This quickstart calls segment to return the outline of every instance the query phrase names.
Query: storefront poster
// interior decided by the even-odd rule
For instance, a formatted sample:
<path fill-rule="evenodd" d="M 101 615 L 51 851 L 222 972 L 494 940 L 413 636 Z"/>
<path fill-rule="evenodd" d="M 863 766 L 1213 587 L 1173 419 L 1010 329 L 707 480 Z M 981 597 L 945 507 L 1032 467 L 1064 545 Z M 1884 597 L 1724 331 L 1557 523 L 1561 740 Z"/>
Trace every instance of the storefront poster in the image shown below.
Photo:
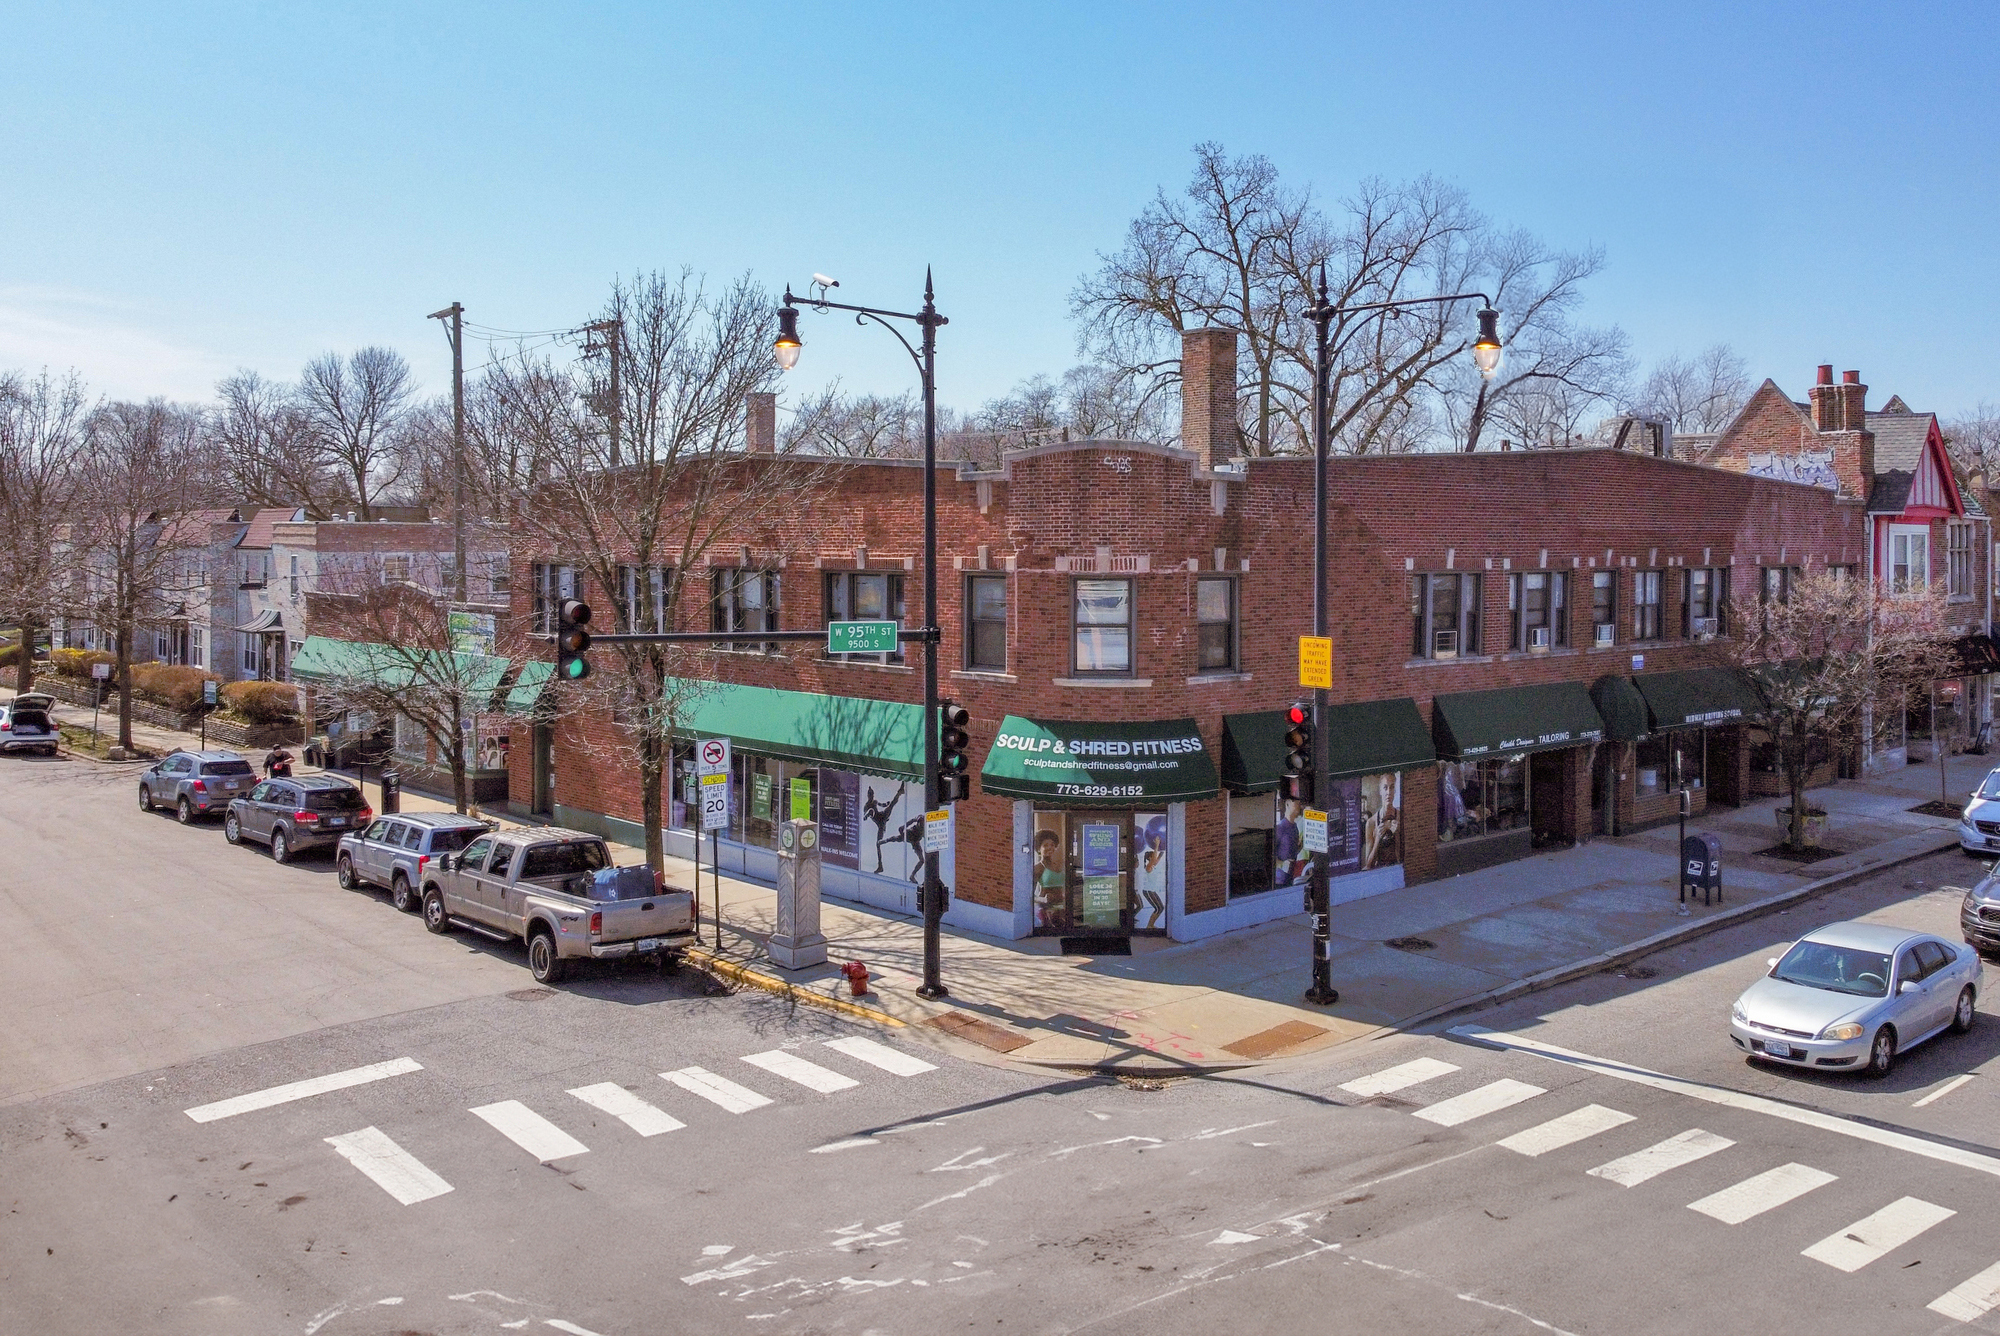
<path fill-rule="evenodd" d="M 1121 909 L 1119 888 L 1120 878 L 1115 875 L 1102 876 L 1086 876 L 1080 879 L 1081 919 L 1086 926 L 1115 928 L 1121 926 Z"/>
<path fill-rule="evenodd" d="M 1303 884 L 1310 864 L 1310 857 L 1304 848 L 1300 820 L 1305 804 L 1292 800 L 1280 800 L 1273 833 L 1274 887 L 1279 888 Z"/>
<path fill-rule="evenodd" d="M 751 814 L 754 819 L 770 821 L 772 813 L 772 777 L 765 773 L 755 773 L 751 780 Z"/>
<path fill-rule="evenodd" d="M 812 820 L 812 783 L 808 778 L 800 777 L 791 780 L 789 788 L 790 797 L 788 819 L 793 820 Z"/>
<path fill-rule="evenodd" d="M 858 803 L 852 804 L 858 870 L 892 878 L 899 878 L 915 884 L 921 879 L 922 865 L 921 850 L 923 826 L 922 788 L 905 782 L 871 775 L 852 775 L 860 795 Z"/>
<path fill-rule="evenodd" d="M 1119 872 L 1119 827 L 1113 824 L 1092 822 L 1082 825 L 1082 872 L 1085 877 L 1114 876 Z"/>
<path fill-rule="evenodd" d="M 820 843 L 824 862 L 850 869 L 858 869 L 860 852 L 858 794 L 860 778 L 857 774 L 822 767 L 819 771 L 820 803 Z"/>
<path fill-rule="evenodd" d="M 448 614 L 448 633 L 452 648 L 456 652 L 490 656 L 494 653 L 496 629 L 494 615 L 489 613 L 477 613 L 461 610 L 450 610 Z"/>
<path fill-rule="evenodd" d="M 1360 871 L 1399 864 L 1402 860 L 1401 838 L 1402 812 L 1401 776 L 1398 772 L 1366 776 L 1361 782 L 1361 850 Z"/>
<path fill-rule="evenodd" d="M 1362 779 L 1338 780 L 1329 785 L 1326 808 L 1328 816 L 1328 875 L 1340 876 L 1361 870 L 1361 849 L 1360 808 Z"/>
<path fill-rule="evenodd" d="M 1135 928 L 1144 931 L 1163 930 L 1166 925 L 1165 913 L 1168 895 L 1167 813 L 1134 812 L 1133 817 Z"/>

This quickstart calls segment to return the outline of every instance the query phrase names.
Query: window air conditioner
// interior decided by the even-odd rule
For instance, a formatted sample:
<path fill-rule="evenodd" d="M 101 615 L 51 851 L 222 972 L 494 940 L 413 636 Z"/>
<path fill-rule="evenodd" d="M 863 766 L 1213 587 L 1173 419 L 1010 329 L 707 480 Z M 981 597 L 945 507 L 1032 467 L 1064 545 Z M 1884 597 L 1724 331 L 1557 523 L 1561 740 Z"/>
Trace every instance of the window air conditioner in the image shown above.
<path fill-rule="evenodd" d="M 1551 644 L 1551 629 L 1546 627 L 1536 627 L 1528 629 L 1528 649 L 1533 652 L 1547 652 Z"/>
<path fill-rule="evenodd" d="M 1440 659 L 1456 658 L 1458 656 L 1459 638 L 1457 630 L 1435 630 L 1433 634 L 1433 657 Z"/>
<path fill-rule="evenodd" d="M 1694 637 L 1698 640 L 1713 640 L 1717 634 L 1718 624 L 1717 618 L 1695 618 L 1693 622 Z"/>
<path fill-rule="evenodd" d="M 1599 648 L 1611 647 L 1615 642 L 1615 625 L 1611 623 L 1603 623 L 1595 625 L 1595 646 Z"/>

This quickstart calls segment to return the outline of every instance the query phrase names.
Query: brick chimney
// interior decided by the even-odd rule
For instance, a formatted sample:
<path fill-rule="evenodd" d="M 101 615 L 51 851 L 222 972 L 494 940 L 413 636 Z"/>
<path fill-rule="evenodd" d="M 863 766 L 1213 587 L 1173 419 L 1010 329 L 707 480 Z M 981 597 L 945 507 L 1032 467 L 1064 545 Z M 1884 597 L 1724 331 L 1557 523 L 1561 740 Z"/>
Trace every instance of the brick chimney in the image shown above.
<path fill-rule="evenodd" d="M 1235 331 L 1216 328 L 1185 330 L 1182 340 L 1182 446 L 1199 456 L 1201 467 L 1208 469 L 1236 458 L 1243 453 L 1236 413 L 1236 381 L 1238 337 Z"/>
<path fill-rule="evenodd" d="M 1817 380 L 1810 393 L 1811 415 L 1820 448 L 1832 450 L 1834 471 L 1842 494 L 1866 499 L 1872 489 L 1875 469 L 1874 434 L 1866 428 L 1866 389 L 1857 370 L 1843 371 L 1839 385 L 1834 383 L 1832 365 L 1824 364 L 1818 367 Z"/>
<path fill-rule="evenodd" d="M 746 420 L 746 447 L 749 454 L 774 454 L 776 449 L 776 394 L 769 392 L 754 392 L 747 395 Z"/>

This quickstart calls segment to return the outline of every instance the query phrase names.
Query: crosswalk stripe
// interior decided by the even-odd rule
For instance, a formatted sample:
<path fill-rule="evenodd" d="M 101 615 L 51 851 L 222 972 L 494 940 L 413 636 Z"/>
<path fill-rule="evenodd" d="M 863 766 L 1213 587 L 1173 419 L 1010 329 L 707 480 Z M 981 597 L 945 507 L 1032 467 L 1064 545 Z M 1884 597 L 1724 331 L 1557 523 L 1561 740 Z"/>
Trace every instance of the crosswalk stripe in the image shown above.
<path fill-rule="evenodd" d="M 588 1147 L 518 1101 L 509 1100 L 475 1108 L 469 1111 L 479 1117 L 543 1163 L 588 1152 Z"/>
<path fill-rule="evenodd" d="M 684 1128 L 685 1124 L 617 1084 L 608 1082 L 566 1091 L 572 1096 L 606 1113 L 619 1118 L 642 1137 L 648 1137 Z"/>
<path fill-rule="evenodd" d="M 1784 1204 L 1819 1187 L 1837 1180 L 1835 1175 L 1797 1163 L 1788 1163 L 1750 1178 L 1689 1204 L 1689 1208 L 1728 1224 L 1738 1224 Z"/>
<path fill-rule="evenodd" d="M 662 1078 L 689 1092 L 709 1101 L 732 1113 L 742 1113 L 773 1103 L 770 1099 L 697 1066 L 660 1073 Z"/>
<path fill-rule="evenodd" d="M 1803 1254 L 1846 1272 L 1856 1271 L 1954 1215 L 1956 1211 L 1911 1197 L 1903 1197 L 1869 1216 L 1803 1250 Z"/>
<path fill-rule="evenodd" d="M 1366 1098 L 1392 1093 L 1459 1070 L 1456 1065 L 1431 1058 L 1419 1058 L 1340 1085 L 1338 1089 Z"/>
<path fill-rule="evenodd" d="M 1543 1088 L 1510 1079 L 1502 1079 L 1417 1111 L 1413 1116 L 1446 1127 L 1455 1126 L 1511 1106 L 1545 1093 Z"/>
<path fill-rule="evenodd" d="M 855 1087 L 860 1083 L 844 1075 L 812 1063 L 784 1050 L 775 1050 L 746 1056 L 740 1060 L 821 1093 L 830 1093 Z"/>
<path fill-rule="evenodd" d="M 824 1046 L 848 1056 L 899 1076 L 909 1077 L 937 1069 L 935 1065 L 865 1037 L 853 1036 L 825 1041 Z"/>
<path fill-rule="evenodd" d="M 1588 1138 L 1633 1120 L 1633 1115 L 1593 1104 L 1500 1140 L 1498 1146 L 1529 1157 L 1536 1157 Z"/>
<path fill-rule="evenodd" d="M 407 1206 L 454 1191 L 451 1185 L 373 1125 L 351 1133 L 324 1138 L 343 1157 L 402 1204 Z"/>
<path fill-rule="evenodd" d="M 387 1078 L 391 1076 L 421 1071 L 422 1066 L 407 1056 L 340 1072 L 307 1079 L 237 1096 L 186 1110 L 186 1115 L 198 1123 L 205 1123 Z"/>
<path fill-rule="evenodd" d="M 2000 1304 L 2000 1263 L 1996 1263 L 1952 1289 L 1927 1305 L 1929 1310 L 1962 1322 L 1970 1322 L 1978 1319 Z"/>
<path fill-rule="evenodd" d="M 1661 1174 L 1735 1145 L 1732 1140 L 1698 1129 L 1691 1129 L 1639 1151 L 1590 1169 L 1587 1173 L 1627 1187 L 1635 1186 Z"/>

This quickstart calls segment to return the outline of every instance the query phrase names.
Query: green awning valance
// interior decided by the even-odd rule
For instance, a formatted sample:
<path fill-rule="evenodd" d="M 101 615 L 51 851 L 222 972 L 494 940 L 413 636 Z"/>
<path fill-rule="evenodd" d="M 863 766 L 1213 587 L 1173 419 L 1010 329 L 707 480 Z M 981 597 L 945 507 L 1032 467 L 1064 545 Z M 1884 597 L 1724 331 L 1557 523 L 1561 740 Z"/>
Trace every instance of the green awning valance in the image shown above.
<path fill-rule="evenodd" d="M 510 715 L 528 715 L 534 712 L 549 681 L 553 675 L 553 664 L 542 660 L 532 660 L 523 664 L 518 677 L 504 699 L 503 710 Z"/>
<path fill-rule="evenodd" d="M 1331 757 L 1330 780 L 1403 770 L 1435 764 L 1436 753 L 1420 712 L 1409 697 L 1388 700 L 1332 705 L 1328 709 L 1327 731 Z M 1286 710 L 1274 710 L 1224 716 L 1221 771 L 1223 786 L 1239 794 L 1269 793 L 1279 787 L 1283 774 L 1283 737 L 1287 729 Z"/>
<path fill-rule="evenodd" d="M 1188 719 L 1153 721 L 1041 721 L 1011 715 L 1005 716 L 981 772 L 982 791 L 1057 805 L 1193 801 L 1214 797 L 1218 791 L 1216 772 L 1195 721 Z"/>
<path fill-rule="evenodd" d="M 1632 742 L 1645 737 L 1650 730 L 1650 717 L 1645 699 L 1634 685 L 1632 679 L 1619 675 L 1605 675 L 1592 684 L 1588 692 L 1605 725 L 1606 737 L 1613 741 Z"/>
<path fill-rule="evenodd" d="M 682 681 L 681 729 L 696 737 L 728 737 L 738 749 L 778 758 L 913 779 L 923 778 L 922 706 L 723 683 Z"/>
<path fill-rule="evenodd" d="M 414 686 L 440 690 L 460 690 L 469 708 L 483 713 L 491 708 L 492 698 L 512 665 L 506 657 L 428 650 L 369 642 L 351 642 L 328 637 L 310 635 L 290 661 L 290 676 L 295 680 L 338 688 L 344 682 L 369 685 L 386 690 L 400 690 Z"/>
<path fill-rule="evenodd" d="M 1599 742 L 1604 724 L 1587 690 L 1577 682 L 1560 682 L 1473 692 L 1442 694 L 1433 699 L 1433 726 L 1439 757 L 1450 759 L 1522 754 Z"/>
<path fill-rule="evenodd" d="M 1716 667 L 1674 672 L 1644 674 L 1632 680 L 1648 707 L 1651 729 L 1660 730 L 1737 722 L 1757 717 L 1762 707 L 1754 689 L 1733 670 Z"/>

